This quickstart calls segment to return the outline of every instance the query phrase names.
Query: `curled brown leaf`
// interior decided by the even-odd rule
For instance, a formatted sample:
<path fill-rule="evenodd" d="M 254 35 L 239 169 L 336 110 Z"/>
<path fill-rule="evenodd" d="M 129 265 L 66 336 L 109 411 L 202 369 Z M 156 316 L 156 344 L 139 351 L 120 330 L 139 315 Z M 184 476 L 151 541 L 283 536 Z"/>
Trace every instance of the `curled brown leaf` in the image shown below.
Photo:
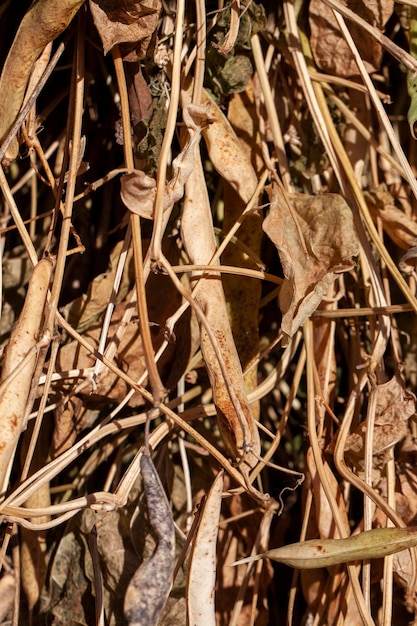
<path fill-rule="evenodd" d="M 349 77 L 358 75 L 359 71 L 352 53 L 339 29 L 331 7 L 321 0 L 312 0 L 309 6 L 309 22 L 311 30 L 311 48 L 317 65 L 324 71 L 337 76 Z M 349 25 L 359 51 L 368 71 L 373 72 L 379 69 L 382 58 L 382 46 L 377 42 L 362 28 L 353 23 Z M 393 2 L 382 1 L 364 2 L 357 0 L 353 2 L 348 2 L 341 0 L 341 4 L 346 5 L 356 13 L 370 23 L 382 28 L 393 12 Z"/>
<path fill-rule="evenodd" d="M 375 457 L 379 457 L 379 465 L 385 465 L 388 458 L 383 453 L 391 448 L 404 438 L 408 432 L 408 421 L 416 413 L 415 396 L 404 388 L 398 378 L 394 376 L 387 382 L 377 386 L 374 390 L 376 397 L 376 405 L 374 421 L 373 444 L 373 453 Z M 364 420 L 348 437 L 345 448 L 346 457 L 356 466 L 363 466 L 366 433 L 368 425 L 368 420 Z"/>
<path fill-rule="evenodd" d="M 125 61 L 137 61 L 144 57 L 153 35 L 157 27 L 162 4 L 159 0 L 125 0 L 121 2 L 113 0 L 90 0 L 90 7 L 94 22 L 102 41 L 105 55 L 116 45 L 124 44 L 122 48 L 122 55 Z"/>
<path fill-rule="evenodd" d="M 185 184 L 194 168 L 194 147 L 199 140 L 202 128 L 206 124 L 208 107 L 190 104 L 183 108 L 183 118 L 189 133 L 189 138 L 184 148 L 172 163 L 172 177 L 166 185 L 163 204 L 164 212 L 170 211 L 175 203 L 183 197 Z M 154 206 L 156 195 L 156 181 L 139 170 L 135 170 L 131 173 L 127 174 L 121 178 L 121 196 L 124 203 L 130 211 L 147 219 L 153 219 Z"/>
<path fill-rule="evenodd" d="M 312 196 L 301 194 L 290 194 L 289 198 L 296 218 L 291 214 L 287 202 L 283 201 L 276 187 L 272 186 L 269 190 L 271 205 L 270 212 L 264 221 L 263 229 L 277 247 L 285 277 L 279 296 L 279 302 L 283 314 L 282 329 L 285 334 L 291 337 L 306 320 L 317 308 L 329 287 L 336 279 L 339 274 L 351 270 L 355 264 L 353 259 L 359 252 L 357 237 L 350 208 L 340 194 L 331 194 Z M 300 230 L 303 236 L 308 254 L 306 255 L 300 239 Z M 300 228 L 296 227 L 295 218 Z"/>

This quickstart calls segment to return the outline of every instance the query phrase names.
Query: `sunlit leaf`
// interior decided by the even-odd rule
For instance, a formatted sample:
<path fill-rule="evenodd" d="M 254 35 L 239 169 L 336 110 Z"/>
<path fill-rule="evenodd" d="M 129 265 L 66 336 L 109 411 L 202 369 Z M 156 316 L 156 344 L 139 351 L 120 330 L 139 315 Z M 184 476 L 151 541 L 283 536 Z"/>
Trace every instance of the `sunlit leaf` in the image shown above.
<path fill-rule="evenodd" d="M 342 196 L 334 194 L 311 196 L 304 194 L 291 194 L 288 199 L 294 209 L 292 213 L 274 184 L 269 191 L 271 206 L 270 211 L 263 224 L 265 232 L 277 247 L 285 276 L 285 280 L 280 290 L 279 301 L 283 314 L 282 329 L 288 336 L 293 336 L 296 331 L 317 308 L 329 287 L 341 273 L 351 270 L 355 266 L 354 258 L 359 252 L 357 237 L 350 208 Z M 301 232 L 306 246 L 305 251 L 300 234 Z"/>

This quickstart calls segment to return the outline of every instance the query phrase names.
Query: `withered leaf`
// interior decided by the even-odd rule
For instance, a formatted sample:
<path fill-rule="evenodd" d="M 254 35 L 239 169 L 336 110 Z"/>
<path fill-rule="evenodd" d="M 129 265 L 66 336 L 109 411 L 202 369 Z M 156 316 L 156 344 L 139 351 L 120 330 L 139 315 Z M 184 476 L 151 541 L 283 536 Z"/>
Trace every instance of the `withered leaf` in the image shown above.
<path fill-rule="evenodd" d="M 315 511 L 315 520 L 317 524 L 317 529 L 321 538 L 336 538 L 341 537 L 335 521 L 329 502 L 320 480 L 313 454 L 311 448 L 309 448 L 306 457 L 307 464 L 311 477 L 314 497 Z M 340 511 L 340 516 L 344 524 L 346 533 L 349 533 L 349 522 L 345 504 L 340 487 L 328 463 L 324 462 L 323 467 L 330 488 L 333 496 L 337 503 Z"/>
<path fill-rule="evenodd" d="M 68 616 L 70 616 L 71 623 L 83 626 L 94 623 L 94 607 L 82 601 L 88 591 L 90 584 L 86 572 L 86 564 L 83 552 L 85 548 L 80 540 L 78 530 L 74 524 L 70 523 L 69 527 L 59 542 L 55 555 L 52 561 L 49 579 L 49 585 L 51 596 L 51 616 L 55 625 L 60 626 L 68 625 Z"/>
<path fill-rule="evenodd" d="M 312 0 L 309 6 L 309 22 L 311 30 L 311 37 L 310 42 L 316 64 L 324 71 L 340 77 L 351 77 L 359 74 L 358 67 L 350 49 L 339 29 L 335 18 L 332 9 L 320 0 Z M 349 22 L 349 27 L 357 47 L 368 71 L 373 72 L 379 69 L 382 58 L 382 47 L 359 25 Z M 351 10 L 370 23 L 382 28 L 393 12 L 393 2 L 389 0 L 366 2 L 359 0 L 348 1 L 341 0 L 342 4 L 348 5 Z"/>
<path fill-rule="evenodd" d="M 111 252 L 107 271 L 95 277 L 90 284 L 88 289 L 88 293 L 79 297 L 65 307 L 64 312 L 70 323 L 75 327 L 78 332 L 83 332 L 92 326 L 106 309 L 111 299 L 113 290 L 119 258 L 123 250 L 123 241 L 119 241 L 115 246 Z M 126 296 L 134 281 L 133 272 L 133 252 L 129 249 L 127 256 L 118 293 L 118 302 Z"/>
<path fill-rule="evenodd" d="M 117 44 L 131 44 L 127 49 L 122 49 L 124 60 L 129 61 L 137 61 L 144 57 L 159 21 L 159 17 L 162 6 L 160 0 L 124 0 L 120 1 L 110 0 L 90 1 L 90 7 L 94 22 L 102 41 L 105 55 Z"/>
<path fill-rule="evenodd" d="M 414 272 L 416 268 L 417 264 L 417 246 L 414 246 L 408 250 L 401 258 L 398 263 L 398 266 L 401 271 L 405 273 L 410 274 Z"/>
<path fill-rule="evenodd" d="M 373 445 L 373 456 L 380 456 L 386 450 L 394 446 L 406 436 L 408 431 L 408 420 L 415 412 L 415 396 L 404 388 L 398 378 L 394 376 L 391 380 L 376 387 L 373 391 L 376 395 L 376 405 L 374 422 Z M 346 457 L 356 466 L 363 464 L 365 441 L 368 419 L 359 424 L 355 430 L 347 439 L 345 449 Z M 381 461 L 384 463 L 384 456 Z"/>
<path fill-rule="evenodd" d="M 172 177 L 166 186 L 163 203 L 164 212 L 172 209 L 173 205 L 183 197 L 185 184 L 194 168 L 194 147 L 199 140 L 202 127 L 207 119 L 207 106 L 189 104 L 183 107 L 183 118 L 189 133 L 189 138 L 184 148 L 172 163 Z M 139 169 L 121 177 L 121 196 L 124 203 L 130 211 L 148 219 L 152 219 L 156 194 L 156 181 Z"/>
<path fill-rule="evenodd" d="M 4 573 L 0 580 L 0 621 L 1 623 L 5 622 L 8 614 L 12 610 L 15 594 L 16 583 L 15 578 L 12 573 Z"/>
<path fill-rule="evenodd" d="M 141 377 L 145 369 L 139 325 L 132 319 L 128 324 L 118 346 L 117 361 L 128 375 L 137 380 Z M 87 395 L 91 400 L 102 398 L 110 400 L 121 401 L 125 396 L 129 388 L 126 382 L 104 367 L 95 383 L 89 382 L 83 389 L 83 394 Z M 73 340 L 63 346 L 60 351 L 57 362 L 59 371 L 64 372 L 75 368 L 80 369 L 93 367 L 96 359 L 84 348 L 79 346 L 77 341 Z M 109 337 L 113 337 L 119 326 L 126 308 L 130 305 L 123 302 L 116 305 L 109 330 Z M 85 335 L 90 343 L 97 349 L 101 332 L 101 323 L 97 322 L 88 329 Z M 142 397 L 136 393 L 130 403 L 136 406 L 142 404 Z"/>
<path fill-rule="evenodd" d="M 364 193 L 368 207 L 373 219 L 379 218 L 382 222 L 383 228 L 390 238 L 401 248 L 405 250 L 417 245 L 417 223 L 409 216 L 396 206 L 394 199 L 383 184 L 369 192 Z"/>
<path fill-rule="evenodd" d="M 129 626 L 154 626 L 158 625 L 170 591 L 175 562 L 175 529 L 169 503 L 155 467 L 150 456 L 144 454 L 141 458 L 140 465 L 145 492 L 148 517 L 157 539 L 157 546 L 152 556 L 141 564 L 135 573 L 127 589 L 124 602 L 124 608 L 125 616 Z"/>
<path fill-rule="evenodd" d="M 263 224 L 263 229 L 276 246 L 278 250 L 285 277 L 279 296 L 280 307 L 283 313 L 282 330 L 287 336 L 292 336 L 297 330 L 317 308 L 328 289 L 340 273 L 348 271 L 355 265 L 353 259 L 359 252 L 357 237 L 350 208 L 342 196 L 335 194 L 312 196 L 301 194 L 290 194 L 289 198 L 305 241 L 309 257 L 306 257 L 295 222 L 287 204 L 279 194 L 276 186 L 272 186 L 268 191 L 271 202 L 270 212 Z"/>

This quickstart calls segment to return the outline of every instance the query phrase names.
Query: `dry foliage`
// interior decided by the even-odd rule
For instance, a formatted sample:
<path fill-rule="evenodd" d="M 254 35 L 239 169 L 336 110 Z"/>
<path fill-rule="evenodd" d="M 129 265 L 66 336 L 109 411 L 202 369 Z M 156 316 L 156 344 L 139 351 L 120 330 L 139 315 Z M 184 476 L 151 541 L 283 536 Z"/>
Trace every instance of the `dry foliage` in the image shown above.
<path fill-rule="evenodd" d="M 2 261 L 0 415 L 0 624 L 155 625 L 274 624 L 379 625 L 417 623 L 417 502 L 415 386 L 417 382 L 417 200 L 415 130 L 417 115 L 417 4 L 331 0 L 214 3 L 148 0 L 7 1 L 1 5 L 0 146 L 0 250 Z"/>

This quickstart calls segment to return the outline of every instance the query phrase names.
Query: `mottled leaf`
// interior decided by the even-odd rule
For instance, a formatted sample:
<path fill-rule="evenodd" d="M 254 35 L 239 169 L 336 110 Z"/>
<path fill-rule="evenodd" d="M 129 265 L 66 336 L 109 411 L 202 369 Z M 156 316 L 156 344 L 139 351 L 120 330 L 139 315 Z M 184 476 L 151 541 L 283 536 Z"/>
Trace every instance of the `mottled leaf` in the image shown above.
<path fill-rule="evenodd" d="M 396 245 L 404 250 L 417 245 L 417 222 L 395 205 L 395 200 L 384 185 L 382 185 L 364 194 L 370 212 L 374 220 L 380 218 L 384 230 Z"/>

